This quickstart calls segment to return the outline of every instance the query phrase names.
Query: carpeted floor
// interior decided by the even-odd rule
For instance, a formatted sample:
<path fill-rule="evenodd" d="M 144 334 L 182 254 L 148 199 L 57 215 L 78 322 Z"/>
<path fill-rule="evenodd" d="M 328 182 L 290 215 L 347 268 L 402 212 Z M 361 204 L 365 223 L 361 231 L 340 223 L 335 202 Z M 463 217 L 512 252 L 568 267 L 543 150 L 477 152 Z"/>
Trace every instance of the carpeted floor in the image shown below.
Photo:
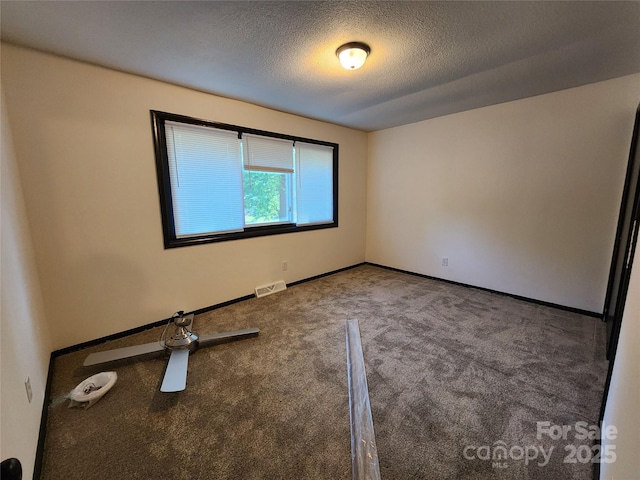
<path fill-rule="evenodd" d="M 300 479 L 345 480 L 351 478 L 350 436 L 345 344 L 345 319 L 359 319 L 382 478 L 386 480 L 436 479 L 591 479 L 590 441 L 576 436 L 575 423 L 596 424 L 607 367 L 604 357 L 604 326 L 599 320 L 498 295 L 366 265 L 289 288 L 284 292 L 231 305 L 196 317 L 193 329 L 202 333 L 260 327 L 259 337 L 198 350 L 190 357 L 187 390 L 172 395 L 158 392 L 167 360 L 161 356 L 89 370 L 80 366 L 88 353 L 158 340 L 162 327 L 55 358 L 42 477 L 47 480 L 140 479 Z M 118 372 L 118 381 L 99 403 L 88 409 L 68 409 L 64 396 L 87 376 L 107 369 Z M 537 435 L 537 422 L 571 426 L 566 439 L 553 440 L 547 435 Z M 506 460 L 487 460 L 487 455 L 507 451 Z M 540 448 L 550 457 L 546 463 Z"/>

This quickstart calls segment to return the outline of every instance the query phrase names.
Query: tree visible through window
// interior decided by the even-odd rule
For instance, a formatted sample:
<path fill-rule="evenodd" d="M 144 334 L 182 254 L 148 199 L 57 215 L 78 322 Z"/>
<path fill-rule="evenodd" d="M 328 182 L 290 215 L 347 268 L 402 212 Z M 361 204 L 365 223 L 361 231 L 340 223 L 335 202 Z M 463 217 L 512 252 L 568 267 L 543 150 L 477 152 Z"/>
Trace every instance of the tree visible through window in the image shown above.
<path fill-rule="evenodd" d="M 287 222 L 290 211 L 290 204 L 287 193 L 290 182 L 290 175 L 281 173 L 245 171 L 243 177 L 245 224 L 249 225 L 256 224 L 262 224 L 276 222 Z"/>
<path fill-rule="evenodd" d="M 337 227 L 337 182 L 338 144 L 210 122 L 161 112 L 151 111 L 153 124 L 165 248 L 257 236 L 333 227 Z"/>

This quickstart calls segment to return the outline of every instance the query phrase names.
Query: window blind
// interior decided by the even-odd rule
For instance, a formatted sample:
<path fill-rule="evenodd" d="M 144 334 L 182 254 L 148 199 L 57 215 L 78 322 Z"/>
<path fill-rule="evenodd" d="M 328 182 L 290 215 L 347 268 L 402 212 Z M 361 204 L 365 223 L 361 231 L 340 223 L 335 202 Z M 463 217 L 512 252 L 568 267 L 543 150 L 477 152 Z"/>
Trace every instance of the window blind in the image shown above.
<path fill-rule="evenodd" d="M 235 132 L 206 127 L 168 121 L 165 124 L 168 160 L 176 236 L 181 237 L 225 232 L 242 231 L 244 226 L 244 213 L 242 189 L 242 162 L 240 141 Z"/>
<path fill-rule="evenodd" d="M 269 172 L 293 173 L 293 141 L 287 140 L 248 134 L 243 134 L 242 138 L 243 142 L 244 166 L 245 170 L 255 170 Z"/>
<path fill-rule="evenodd" d="M 333 212 L 333 147 L 300 142 L 296 142 L 295 149 L 297 181 L 296 186 L 296 224 L 301 225 L 333 222 L 334 217 Z"/>

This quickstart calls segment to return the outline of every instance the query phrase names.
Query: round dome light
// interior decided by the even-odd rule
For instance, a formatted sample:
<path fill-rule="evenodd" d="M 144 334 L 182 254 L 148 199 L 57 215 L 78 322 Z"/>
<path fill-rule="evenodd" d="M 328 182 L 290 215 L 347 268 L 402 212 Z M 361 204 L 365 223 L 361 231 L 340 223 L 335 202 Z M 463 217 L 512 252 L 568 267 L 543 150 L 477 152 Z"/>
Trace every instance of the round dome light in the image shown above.
<path fill-rule="evenodd" d="M 370 49 L 368 45 L 358 42 L 352 42 L 343 45 L 337 49 L 336 54 L 338 57 L 342 66 L 348 70 L 355 70 L 359 68 L 364 64 L 367 57 L 370 53 Z"/>

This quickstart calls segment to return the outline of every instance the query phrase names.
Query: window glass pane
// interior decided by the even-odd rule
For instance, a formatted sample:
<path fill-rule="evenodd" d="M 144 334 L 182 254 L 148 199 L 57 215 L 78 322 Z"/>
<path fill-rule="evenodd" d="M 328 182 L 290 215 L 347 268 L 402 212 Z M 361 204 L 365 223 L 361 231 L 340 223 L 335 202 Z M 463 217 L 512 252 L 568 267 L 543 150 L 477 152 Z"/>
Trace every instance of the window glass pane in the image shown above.
<path fill-rule="evenodd" d="M 296 190 L 296 223 L 300 225 L 315 223 L 326 223 L 333 222 L 333 147 L 296 142 L 296 173 L 297 177 Z"/>
<path fill-rule="evenodd" d="M 217 129 L 171 122 L 166 122 L 166 138 L 176 237 L 243 230 L 244 222 L 242 187 L 242 167 L 240 143 L 236 133 Z"/>
<path fill-rule="evenodd" d="M 245 223 L 249 225 L 290 222 L 290 207 L 291 203 L 290 196 L 291 174 L 245 170 L 243 178 L 245 213 Z"/>

